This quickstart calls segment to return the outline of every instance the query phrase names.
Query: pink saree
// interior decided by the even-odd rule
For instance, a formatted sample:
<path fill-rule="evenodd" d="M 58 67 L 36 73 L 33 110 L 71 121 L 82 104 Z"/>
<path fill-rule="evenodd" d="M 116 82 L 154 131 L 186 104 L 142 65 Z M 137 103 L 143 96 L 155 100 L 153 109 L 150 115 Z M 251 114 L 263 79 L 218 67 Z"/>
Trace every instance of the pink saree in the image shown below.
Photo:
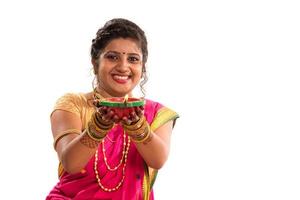
<path fill-rule="evenodd" d="M 122 157 L 123 147 L 124 143 L 123 130 L 120 125 L 116 125 L 109 133 L 103 144 L 100 144 L 98 148 L 98 154 L 97 170 L 103 186 L 107 188 L 115 188 L 122 179 L 124 172 L 124 180 L 121 186 L 116 191 L 108 192 L 104 191 L 98 184 L 95 174 L 95 156 L 93 156 L 82 171 L 76 174 L 69 174 L 63 170 L 62 166 L 60 164 L 60 176 L 59 181 L 46 198 L 46 200 L 128 200 L 152 200 L 154 199 L 152 187 L 156 177 L 157 171 L 152 169 L 147 166 L 138 152 L 133 142 L 130 143 L 126 165 L 123 172 L 124 161 L 116 171 L 109 171 L 105 165 L 102 145 L 104 145 L 107 163 L 113 168 L 119 164 Z M 147 99 L 145 107 L 145 116 L 153 131 L 165 123 L 171 120 L 175 120 L 178 116 L 175 112 L 167 108 L 156 102 L 148 100 Z M 125 141 L 128 142 L 128 138 L 126 134 Z"/>

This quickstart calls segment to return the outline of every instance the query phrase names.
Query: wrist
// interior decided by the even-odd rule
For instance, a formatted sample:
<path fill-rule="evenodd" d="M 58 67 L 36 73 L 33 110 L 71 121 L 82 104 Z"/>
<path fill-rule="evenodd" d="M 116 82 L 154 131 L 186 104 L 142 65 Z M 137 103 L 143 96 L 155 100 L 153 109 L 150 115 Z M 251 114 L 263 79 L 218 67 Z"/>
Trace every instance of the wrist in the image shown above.
<path fill-rule="evenodd" d="M 151 131 L 150 126 L 145 117 L 143 116 L 139 121 L 132 125 L 123 125 L 123 127 L 125 131 L 131 138 L 134 142 L 139 143 L 143 143 L 147 141 L 148 141 L 149 138 L 153 138 L 151 137 L 153 136 Z"/>

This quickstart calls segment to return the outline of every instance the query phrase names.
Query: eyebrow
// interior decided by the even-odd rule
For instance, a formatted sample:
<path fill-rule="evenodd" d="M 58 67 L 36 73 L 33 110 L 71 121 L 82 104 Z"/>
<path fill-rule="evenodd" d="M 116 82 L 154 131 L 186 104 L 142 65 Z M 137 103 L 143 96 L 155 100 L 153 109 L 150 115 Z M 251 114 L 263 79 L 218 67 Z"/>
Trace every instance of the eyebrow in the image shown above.
<path fill-rule="evenodd" d="M 105 54 L 109 53 L 113 53 L 121 55 L 119 54 L 123 54 L 123 53 L 116 51 L 110 50 L 112 51 L 109 51 L 105 52 Z M 135 55 L 140 57 L 140 54 L 136 53 L 127 53 L 127 55 Z"/>

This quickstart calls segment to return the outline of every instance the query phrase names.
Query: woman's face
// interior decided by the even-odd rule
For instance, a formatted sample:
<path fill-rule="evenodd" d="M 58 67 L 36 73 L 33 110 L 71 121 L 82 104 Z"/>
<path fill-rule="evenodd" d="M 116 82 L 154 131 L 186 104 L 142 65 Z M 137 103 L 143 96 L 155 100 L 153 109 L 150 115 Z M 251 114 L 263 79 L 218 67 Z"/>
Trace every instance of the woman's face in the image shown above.
<path fill-rule="evenodd" d="M 131 92 L 141 79 L 143 62 L 142 61 L 142 51 L 138 45 L 136 40 L 125 38 L 112 39 L 113 40 L 107 44 L 99 58 L 98 65 L 98 85 L 99 89 L 103 90 L 111 96 L 124 96 L 131 93 Z"/>

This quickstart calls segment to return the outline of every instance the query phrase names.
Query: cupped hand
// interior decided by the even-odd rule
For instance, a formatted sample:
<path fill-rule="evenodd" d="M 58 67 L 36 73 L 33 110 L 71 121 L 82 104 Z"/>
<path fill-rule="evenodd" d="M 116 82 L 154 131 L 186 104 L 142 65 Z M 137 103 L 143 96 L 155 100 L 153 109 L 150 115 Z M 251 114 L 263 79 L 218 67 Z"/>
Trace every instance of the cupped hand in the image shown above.
<path fill-rule="evenodd" d="M 101 106 L 97 108 L 97 111 L 102 119 L 103 120 L 108 123 L 119 123 L 121 119 L 119 117 L 115 112 L 113 109 L 113 108 L 105 106 Z"/>
<path fill-rule="evenodd" d="M 99 100 L 94 100 L 93 104 L 94 104 L 96 111 L 99 117 L 100 115 L 101 119 L 108 123 L 119 123 L 121 119 L 118 116 L 112 108 L 105 106 L 100 106 L 99 104 Z"/>
<path fill-rule="evenodd" d="M 126 125 L 130 125 L 134 124 L 142 118 L 144 114 L 144 106 L 140 106 L 138 107 L 134 107 L 134 109 L 128 114 L 130 115 L 125 116 L 121 119 L 121 123 Z"/>

